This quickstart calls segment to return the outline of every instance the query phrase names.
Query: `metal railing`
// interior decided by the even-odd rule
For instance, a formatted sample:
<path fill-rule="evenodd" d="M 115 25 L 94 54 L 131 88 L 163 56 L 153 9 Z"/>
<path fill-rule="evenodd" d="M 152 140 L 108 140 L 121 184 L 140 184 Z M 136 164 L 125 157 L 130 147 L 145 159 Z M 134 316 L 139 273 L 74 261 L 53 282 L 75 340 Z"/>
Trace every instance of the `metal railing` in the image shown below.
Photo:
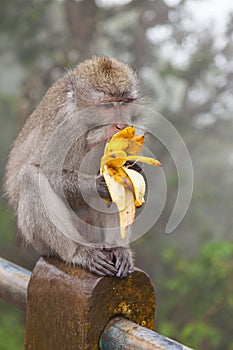
<path fill-rule="evenodd" d="M 7 302 L 12 304 L 23 310 L 26 310 L 27 296 L 27 287 L 31 276 L 31 272 L 0 257 L 0 297 Z"/>
<path fill-rule="evenodd" d="M 128 320 L 122 317 L 115 317 L 109 321 L 102 334 L 99 344 L 101 350 L 121 349 L 134 350 L 189 350 L 191 349 L 175 341 Z M 0 297 L 7 302 L 12 304 L 23 310 L 26 310 L 27 304 L 27 289 L 31 274 L 31 272 L 0 257 Z"/>

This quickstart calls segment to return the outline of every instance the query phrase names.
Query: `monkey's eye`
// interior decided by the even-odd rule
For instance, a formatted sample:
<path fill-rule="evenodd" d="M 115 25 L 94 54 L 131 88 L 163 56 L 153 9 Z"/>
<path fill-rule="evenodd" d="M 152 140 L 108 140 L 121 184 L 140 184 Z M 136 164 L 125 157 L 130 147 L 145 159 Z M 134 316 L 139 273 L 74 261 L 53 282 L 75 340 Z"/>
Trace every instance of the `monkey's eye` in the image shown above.
<path fill-rule="evenodd" d="M 122 107 L 122 105 L 125 105 L 129 102 L 126 100 L 123 100 L 119 101 L 119 103 Z"/>
<path fill-rule="evenodd" d="M 127 99 L 121 100 L 120 99 L 119 104 L 122 105 L 126 105 L 130 103 L 134 102 L 134 99 L 130 98 L 125 98 Z"/>
<path fill-rule="evenodd" d="M 108 103 L 101 104 L 104 106 L 104 107 L 109 109 L 114 108 L 114 103 L 110 102 Z"/>

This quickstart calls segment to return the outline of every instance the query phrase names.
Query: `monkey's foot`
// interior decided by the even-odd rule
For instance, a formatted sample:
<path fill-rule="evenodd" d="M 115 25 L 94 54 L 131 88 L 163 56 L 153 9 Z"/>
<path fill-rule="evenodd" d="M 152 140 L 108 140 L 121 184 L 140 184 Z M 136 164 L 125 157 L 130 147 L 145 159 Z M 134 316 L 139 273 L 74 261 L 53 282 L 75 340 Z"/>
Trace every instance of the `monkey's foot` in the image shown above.
<path fill-rule="evenodd" d="M 117 269 L 115 265 L 114 267 L 114 262 L 112 262 L 109 252 L 103 250 L 98 248 L 94 248 L 86 246 L 81 246 L 83 247 L 78 248 L 76 252 L 73 257 L 73 263 L 101 276 L 115 276 L 117 273 Z"/>
<path fill-rule="evenodd" d="M 133 258 L 132 257 L 132 253 L 130 249 L 128 248 L 121 247 L 118 247 L 111 249 L 111 256 L 112 260 L 115 264 L 117 271 L 116 277 L 117 277 L 121 278 L 126 277 L 133 272 L 134 268 Z"/>

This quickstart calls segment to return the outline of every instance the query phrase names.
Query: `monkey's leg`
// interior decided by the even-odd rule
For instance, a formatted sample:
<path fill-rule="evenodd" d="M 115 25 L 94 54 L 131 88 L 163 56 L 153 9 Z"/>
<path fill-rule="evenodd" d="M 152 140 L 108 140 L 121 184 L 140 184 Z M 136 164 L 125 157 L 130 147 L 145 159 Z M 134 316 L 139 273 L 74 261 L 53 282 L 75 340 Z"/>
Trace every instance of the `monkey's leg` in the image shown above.
<path fill-rule="evenodd" d="M 40 191 L 44 191 L 51 196 L 51 201 L 56 204 L 57 215 L 65 213 L 66 207 L 60 198 L 56 194 L 50 185 L 48 180 L 43 173 L 39 172 L 39 167 L 32 165 L 25 165 L 20 172 L 20 192 L 17 216 L 18 216 L 18 225 L 20 230 L 26 241 L 32 245 L 41 255 L 51 256 L 56 255 L 66 262 L 76 264 L 100 275 L 107 275 L 111 276 L 115 275 L 117 271 L 108 253 L 100 249 L 87 246 L 77 243 L 59 231 L 57 227 L 51 222 L 47 212 Z M 68 223 L 72 228 L 72 222 Z"/>
<path fill-rule="evenodd" d="M 101 195 L 102 197 L 111 199 L 103 176 L 97 176 L 87 175 L 73 171 L 67 171 L 63 174 L 63 181 L 64 189 L 65 193 L 69 195 L 76 196 L 80 194 L 80 192 L 91 195 L 96 194 L 97 196 Z M 109 248 L 106 244 L 102 244 L 103 251 L 108 251 L 110 258 L 113 262 L 117 271 L 116 276 L 121 278 L 122 277 L 126 277 L 133 272 L 133 267 L 134 265 L 133 261 L 132 252 L 129 247 L 123 247 Z M 115 221 L 113 217 L 111 220 L 111 224 L 113 224 L 113 219 L 117 228 L 118 222 L 118 214 L 115 215 Z M 103 217 L 103 222 L 107 228 L 108 221 L 105 222 L 105 220 Z M 97 185 L 97 191 L 95 190 Z M 93 217 L 93 212 L 91 216 Z M 142 169 L 138 167 L 140 170 Z"/>

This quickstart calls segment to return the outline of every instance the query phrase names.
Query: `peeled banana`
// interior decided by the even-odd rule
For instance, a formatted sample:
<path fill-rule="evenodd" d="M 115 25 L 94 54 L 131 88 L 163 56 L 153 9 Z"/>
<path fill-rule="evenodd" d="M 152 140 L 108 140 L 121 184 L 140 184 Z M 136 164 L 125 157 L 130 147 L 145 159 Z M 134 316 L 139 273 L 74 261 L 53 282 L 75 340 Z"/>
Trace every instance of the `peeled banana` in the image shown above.
<path fill-rule="evenodd" d="M 119 212 L 120 226 L 120 234 L 123 240 L 126 237 L 127 229 L 134 221 L 136 211 L 136 207 L 141 207 L 144 203 L 144 196 L 146 189 L 146 185 L 143 177 L 140 173 L 125 165 L 126 161 L 141 162 L 156 166 L 161 166 L 161 163 L 156 159 L 137 155 L 142 149 L 144 142 L 144 135 L 135 136 L 135 129 L 133 126 L 129 126 L 115 134 L 106 145 L 103 157 L 101 158 L 100 173 L 103 175 L 112 200 L 117 206 Z"/>

